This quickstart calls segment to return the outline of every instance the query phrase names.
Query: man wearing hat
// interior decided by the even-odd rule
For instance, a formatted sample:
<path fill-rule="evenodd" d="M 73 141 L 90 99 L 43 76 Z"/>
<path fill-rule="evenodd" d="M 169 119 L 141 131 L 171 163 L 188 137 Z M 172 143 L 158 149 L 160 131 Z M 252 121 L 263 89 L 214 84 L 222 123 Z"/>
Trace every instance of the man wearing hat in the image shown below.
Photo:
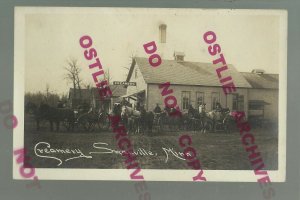
<path fill-rule="evenodd" d="M 153 112 L 159 114 L 157 113 L 161 113 L 161 108 L 160 108 L 158 103 L 157 103 L 155 108 L 154 108 Z"/>

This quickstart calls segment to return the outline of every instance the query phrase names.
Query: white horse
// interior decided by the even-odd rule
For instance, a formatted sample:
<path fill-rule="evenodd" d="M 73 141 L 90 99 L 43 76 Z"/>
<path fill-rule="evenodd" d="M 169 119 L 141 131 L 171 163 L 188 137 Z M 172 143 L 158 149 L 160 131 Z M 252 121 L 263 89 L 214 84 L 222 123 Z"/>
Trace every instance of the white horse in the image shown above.
<path fill-rule="evenodd" d="M 223 109 L 223 111 L 221 112 L 211 111 L 206 113 L 206 117 L 212 121 L 212 128 L 214 132 L 216 131 L 217 127 L 218 126 L 222 126 L 223 129 L 228 133 L 229 133 L 229 123 L 230 123 L 232 119 L 231 112 L 230 113 L 229 109 Z"/>
<path fill-rule="evenodd" d="M 126 106 L 122 106 L 121 117 L 124 121 L 126 125 L 125 125 L 129 134 L 131 132 L 138 133 L 140 132 L 140 126 L 141 112 L 133 109 L 133 108 Z"/>
<path fill-rule="evenodd" d="M 134 110 L 133 108 L 126 106 L 122 106 L 122 108 L 121 117 L 122 115 L 126 115 L 130 117 L 132 116 L 139 117 L 140 117 L 141 114 L 140 111 Z"/>

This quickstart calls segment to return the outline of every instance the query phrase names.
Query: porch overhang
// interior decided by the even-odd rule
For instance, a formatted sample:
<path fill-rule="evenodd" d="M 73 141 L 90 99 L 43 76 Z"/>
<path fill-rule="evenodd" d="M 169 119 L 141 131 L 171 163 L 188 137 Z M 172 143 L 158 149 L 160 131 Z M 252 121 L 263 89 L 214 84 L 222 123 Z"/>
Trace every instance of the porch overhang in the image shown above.
<path fill-rule="evenodd" d="M 145 90 L 142 90 L 137 92 L 129 94 L 127 94 L 120 97 L 125 98 L 130 98 L 135 101 L 137 101 L 137 99 L 139 99 L 138 93 L 139 94 L 145 92 Z"/>

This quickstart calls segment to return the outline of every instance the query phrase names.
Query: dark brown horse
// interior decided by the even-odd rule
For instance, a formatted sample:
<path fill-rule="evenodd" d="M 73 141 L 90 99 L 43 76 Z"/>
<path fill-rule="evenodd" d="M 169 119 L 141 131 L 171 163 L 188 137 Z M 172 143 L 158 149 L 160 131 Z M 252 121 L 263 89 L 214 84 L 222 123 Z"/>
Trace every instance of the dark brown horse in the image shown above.
<path fill-rule="evenodd" d="M 163 126 L 167 125 L 169 130 L 172 131 L 176 131 L 180 130 L 181 127 L 183 123 L 183 116 L 180 110 L 176 110 L 175 108 L 168 108 L 170 109 L 165 109 L 161 115 L 162 119 L 163 127 L 164 130 L 166 128 Z"/>
<path fill-rule="evenodd" d="M 46 104 L 42 104 L 36 109 L 35 116 L 37 124 L 37 130 L 41 129 L 40 128 L 40 121 L 45 120 L 49 121 L 50 125 L 50 130 L 53 131 L 53 123 L 57 124 L 56 125 L 56 131 L 59 131 L 60 126 L 60 122 L 64 122 L 63 123 L 67 129 L 67 130 L 74 129 L 74 125 L 75 119 L 73 110 L 72 110 L 68 108 L 59 108 L 51 107 L 50 105 Z"/>
<path fill-rule="evenodd" d="M 141 117 L 140 121 L 141 125 L 141 131 L 143 132 L 147 132 L 147 131 L 151 133 L 152 133 L 153 126 L 154 120 L 154 113 L 151 111 L 147 111 L 143 109 L 141 111 Z"/>

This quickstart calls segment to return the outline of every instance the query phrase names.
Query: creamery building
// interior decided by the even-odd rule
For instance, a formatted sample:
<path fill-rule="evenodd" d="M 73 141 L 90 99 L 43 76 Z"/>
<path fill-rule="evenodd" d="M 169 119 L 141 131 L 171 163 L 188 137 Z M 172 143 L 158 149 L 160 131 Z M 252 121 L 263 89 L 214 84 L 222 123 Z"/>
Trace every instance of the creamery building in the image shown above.
<path fill-rule="evenodd" d="M 233 65 L 228 65 L 227 75 L 231 76 L 237 89 L 235 93 L 225 95 L 215 70 L 215 65 L 208 63 L 194 62 L 184 61 L 184 53 L 176 52 L 173 60 L 163 60 L 161 65 L 155 68 L 150 65 L 147 58 L 137 57 L 133 58 L 126 81 L 129 82 L 136 82 L 136 86 L 128 86 L 126 95 L 122 96 L 135 105 L 136 101 L 145 106 L 146 110 L 153 110 L 158 102 L 162 109 L 164 106 L 164 99 L 161 94 L 161 89 L 159 89 L 159 85 L 166 82 L 170 82 L 173 93 L 177 100 L 177 104 L 184 113 L 190 104 L 195 108 L 204 102 L 208 111 L 213 110 L 219 101 L 223 108 L 227 107 L 232 111 L 244 111 L 248 117 L 253 116 L 265 119 L 273 120 L 277 121 L 278 115 L 278 74 L 265 74 L 263 70 L 254 70 L 248 73 L 238 72 Z"/>

